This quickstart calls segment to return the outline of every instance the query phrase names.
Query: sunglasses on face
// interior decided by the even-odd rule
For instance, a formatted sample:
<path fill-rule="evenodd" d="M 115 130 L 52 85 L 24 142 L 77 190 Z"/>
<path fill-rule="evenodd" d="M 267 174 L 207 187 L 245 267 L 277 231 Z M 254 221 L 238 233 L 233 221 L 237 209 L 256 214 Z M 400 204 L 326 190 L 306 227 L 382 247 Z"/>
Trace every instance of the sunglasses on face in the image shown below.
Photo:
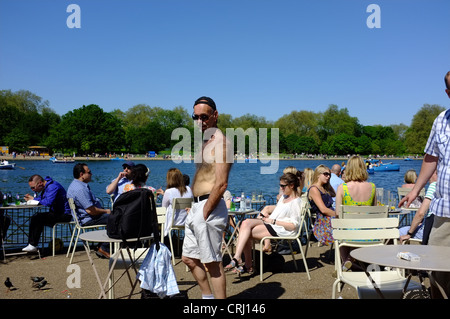
<path fill-rule="evenodd" d="M 330 177 L 331 175 L 331 173 L 327 172 L 323 172 L 325 173 L 321 173 L 325 176 Z"/>
<path fill-rule="evenodd" d="M 287 185 L 288 187 L 288 184 L 280 184 L 280 188 L 284 189 Z"/>
<path fill-rule="evenodd" d="M 193 113 L 192 115 L 192 119 L 195 121 L 197 121 L 199 119 L 203 122 L 204 122 L 208 121 L 211 116 L 212 115 L 200 114 L 202 115 L 197 115 Z"/>

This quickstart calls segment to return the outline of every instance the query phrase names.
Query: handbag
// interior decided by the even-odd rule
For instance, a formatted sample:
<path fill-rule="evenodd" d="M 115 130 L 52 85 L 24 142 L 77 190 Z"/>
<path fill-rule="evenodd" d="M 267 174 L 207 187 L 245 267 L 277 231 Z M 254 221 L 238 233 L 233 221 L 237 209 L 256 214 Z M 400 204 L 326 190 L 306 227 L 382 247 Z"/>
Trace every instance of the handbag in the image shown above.
<path fill-rule="evenodd" d="M 144 188 L 139 188 L 124 193 L 119 196 L 114 204 L 113 209 L 108 219 L 107 227 L 106 228 L 108 237 L 116 239 L 121 239 L 126 243 L 126 239 L 137 238 L 136 245 L 141 237 L 149 236 L 153 234 L 153 238 L 159 238 L 159 233 L 158 224 L 155 201 L 153 192 L 151 190 Z M 159 241 L 157 241 L 158 247 L 159 245 Z"/>

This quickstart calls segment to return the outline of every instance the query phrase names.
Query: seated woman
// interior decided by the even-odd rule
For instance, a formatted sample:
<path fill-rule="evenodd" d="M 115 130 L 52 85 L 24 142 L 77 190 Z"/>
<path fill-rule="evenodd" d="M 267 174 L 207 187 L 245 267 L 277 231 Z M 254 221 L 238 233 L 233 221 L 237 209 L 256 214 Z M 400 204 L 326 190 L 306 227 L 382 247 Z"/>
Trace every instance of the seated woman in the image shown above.
<path fill-rule="evenodd" d="M 138 164 L 131 168 L 131 170 L 129 178 L 132 182 L 129 184 L 125 185 L 124 189 L 124 193 L 125 192 L 139 188 L 146 188 L 151 190 L 155 195 L 155 197 L 163 190 L 157 190 L 154 188 L 150 186 L 146 185 L 147 180 L 150 173 L 150 171 L 145 164 Z"/>
<path fill-rule="evenodd" d="M 429 210 L 430 204 L 434 197 L 436 188 L 437 178 L 437 171 L 435 170 L 429 181 L 429 186 L 426 193 L 425 198 L 422 204 L 419 209 L 415 214 L 410 226 L 404 226 L 399 229 L 400 235 L 400 243 L 411 238 L 421 240 L 423 245 L 427 245 L 430 231 L 425 229 L 430 227 L 429 223 L 433 218 L 433 214 Z"/>
<path fill-rule="evenodd" d="M 334 240 L 332 236 L 331 218 L 335 218 L 336 214 L 332 207 L 333 207 L 333 197 L 335 197 L 335 192 L 330 183 L 331 171 L 327 166 L 321 164 L 314 169 L 313 182 L 308 191 L 308 197 L 311 207 L 311 214 L 316 216 L 313 232 L 316 238 L 321 244 L 326 245 L 332 244 Z"/>
<path fill-rule="evenodd" d="M 415 185 L 416 181 L 418 177 L 416 172 L 414 169 L 410 169 L 405 173 L 404 178 L 405 183 L 400 187 L 404 188 L 408 188 L 412 189 Z M 423 202 L 423 198 L 421 196 L 417 196 L 412 202 L 409 207 L 414 208 L 419 208 Z"/>
<path fill-rule="evenodd" d="M 269 236 L 289 236 L 295 234 L 300 226 L 300 212 L 301 200 L 300 198 L 301 190 L 299 186 L 299 180 L 297 176 L 291 173 L 285 173 L 280 178 L 280 187 L 283 191 L 283 195 L 278 202 L 270 217 L 262 214 L 260 218 L 250 218 L 243 221 L 240 227 L 238 241 L 235 254 L 231 262 L 225 268 L 225 270 L 230 270 L 234 268 L 236 273 L 252 273 L 252 244 L 253 240 L 260 240 L 264 237 Z M 245 263 L 243 265 L 241 257 L 244 254 Z"/>
<path fill-rule="evenodd" d="M 336 198 L 336 211 L 339 212 L 341 205 L 368 206 L 375 206 L 377 202 L 376 199 L 376 189 L 375 184 L 367 182 L 369 176 L 363 160 L 360 156 L 351 156 L 347 163 L 345 179 L 343 184 L 338 186 Z M 345 271 L 350 269 L 352 266 L 352 260 L 349 255 L 350 250 L 348 246 L 341 249 L 342 264 Z"/>
<path fill-rule="evenodd" d="M 169 236 L 169 230 L 172 225 L 172 215 L 175 214 L 174 219 L 175 225 L 184 225 L 187 214 L 186 209 L 177 209 L 174 213 L 172 206 L 172 202 L 174 198 L 193 198 L 193 194 L 190 188 L 185 185 L 185 180 L 180 170 L 176 168 L 170 168 L 167 172 L 166 176 L 167 188 L 164 193 L 162 201 L 162 207 L 166 207 L 166 221 L 165 232 L 164 236 Z"/>

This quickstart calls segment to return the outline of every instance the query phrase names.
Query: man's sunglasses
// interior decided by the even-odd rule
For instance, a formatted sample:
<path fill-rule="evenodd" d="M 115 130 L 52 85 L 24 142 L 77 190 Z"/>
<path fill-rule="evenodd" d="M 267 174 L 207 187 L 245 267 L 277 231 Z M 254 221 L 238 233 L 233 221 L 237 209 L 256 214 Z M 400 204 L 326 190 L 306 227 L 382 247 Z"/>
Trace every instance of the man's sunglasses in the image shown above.
<path fill-rule="evenodd" d="M 193 113 L 192 115 L 192 119 L 196 121 L 199 119 L 203 122 L 204 122 L 208 121 L 211 115 L 201 114 L 202 115 L 197 115 Z"/>

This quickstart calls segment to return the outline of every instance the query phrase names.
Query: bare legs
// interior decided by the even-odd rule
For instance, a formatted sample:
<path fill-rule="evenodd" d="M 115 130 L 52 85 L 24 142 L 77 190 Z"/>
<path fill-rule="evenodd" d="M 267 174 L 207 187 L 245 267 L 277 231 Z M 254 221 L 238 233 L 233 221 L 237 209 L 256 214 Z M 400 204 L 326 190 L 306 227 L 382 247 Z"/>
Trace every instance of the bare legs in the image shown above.
<path fill-rule="evenodd" d="M 198 283 L 203 296 L 214 294 L 209 283 L 207 273 L 204 264 L 200 262 L 200 260 L 182 256 L 182 260 L 188 267 L 192 273 L 193 276 Z M 226 299 L 226 281 L 223 267 L 221 262 L 212 262 L 206 264 L 206 266 L 210 275 L 212 287 L 214 291 L 215 298 L 220 299 Z"/>
<path fill-rule="evenodd" d="M 271 236 L 267 229 L 262 220 L 258 219 L 247 219 L 242 222 L 240 227 L 238 241 L 234 257 L 240 264 L 242 261 L 241 255 L 244 254 L 246 268 L 249 269 L 252 267 L 252 243 L 253 239 L 259 240 L 266 236 Z"/>

